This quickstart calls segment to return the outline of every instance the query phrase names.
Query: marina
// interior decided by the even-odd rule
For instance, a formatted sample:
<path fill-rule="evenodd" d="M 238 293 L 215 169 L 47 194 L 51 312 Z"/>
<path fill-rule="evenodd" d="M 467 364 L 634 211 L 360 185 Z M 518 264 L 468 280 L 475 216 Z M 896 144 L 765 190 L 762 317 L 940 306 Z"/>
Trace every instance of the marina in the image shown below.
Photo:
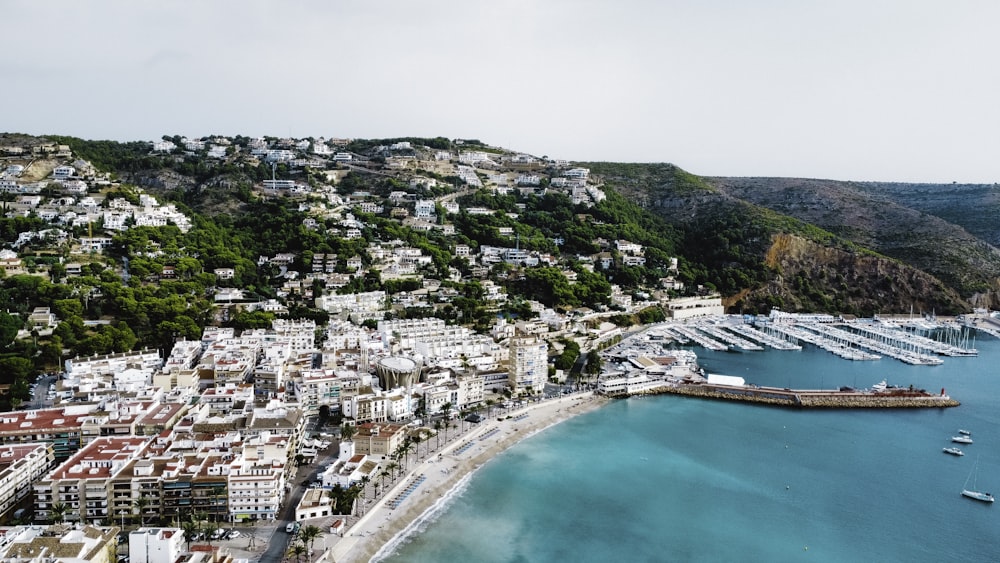
<path fill-rule="evenodd" d="M 722 329 L 721 325 L 709 324 L 700 324 L 696 327 L 710 337 L 720 340 L 726 344 L 728 349 L 734 351 L 762 351 L 763 347 L 739 336 L 733 333 Z"/>
<path fill-rule="evenodd" d="M 884 336 L 876 339 L 861 335 L 833 326 L 816 323 L 807 327 L 812 330 L 831 340 L 882 354 L 912 365 L 939 365 L 943 363 L 942 359 L 920 352 L 912 346 L 903 344 L 901 340 Z M 853 328 L 859 328 L 855 325 L 849 325 Z"/>
<path fill-rule="evenodd" d="M 802 346 L 786 339 L 773 336 L 756 328 L 751 325 L 742 323 L 731 323 L 724 325 L 725 329 L 736 333 L 777 350 L 790 351 L 796 351 L 801 350 Z"/>
<path fill-rule="evenodd" d="M 853 348 L 848 340 L 839 340 L 827 337 L 817 332 L 811 331 L 802 326 L 785 323 L 761 323 L 756 326 L 766 333 L 782 336 L 796 341 L 800 341 L 812 344 L 833 354 L 843 359 L 862 361 L 869 361 L 881 359 L 879 355 Z"/>
<path fill-rule="evenodd" d="M 919 329 L 963 333 L 961 346 L 952 338 L 937 340 L 905 330 L 897 323 L 876 319 L 846 320 L 825 315 L 798 315 L 774 311 L 767 317 L 732 316 L 694 319 L 683 322 L 664 322 L 646 328 L 601 353 L 606 363 L 598 382 L 598 393 L 611 397 L 625 397 L 655 394 L 672 394 L 804 408 L 937 408 L 958 406 L 959 402 L 946 394 L 943 388 L 936 395 L 919 388 L 890 386 L 884 380 L 864 390 L 845 385 L 835 389 L 803 389 L 763 386 L 745 382 L 743 378 L 705 373 L 697 364 L 697 356 L 675 347 L 692 343 L 713 352 L 755 352 L 770 348 L 783 351 L 802 350 L 802 343 L 811 344 L 845 359 L 871 361 L 889 357 L 913 366 L 936 366 L 945 362 L 941 357 L 972 357 L 978 353 L 967 345 L 967 327 L 949 327 L 924 320 Z M 956 443 L 971 444 L 972 440 L 966 430 L 951 439 Z M 962 455 L 946 449 L 947 454 Z"/>
<path fill-rule="evenodd" d="M 952 322 L 911 321 L 904 324 L 878 319 L 847 320 L 823 315 L 799 315 L 777 311 L 767 316 L 750 317 L 734 316 L 690 319 L 683 321 L 668 321 L 647 329 L 646 339 L 652 341 L 668 341 L 681 346 L 696 345 L 712 351 L 757 352 L 768 348 L 784 351 L 801 351 L 803 344 L 811 344 L 844 359 L 855 361 L 873 361 L 888 357 L 912 365 L 934 366 L 943 364 L 945 357 L 975 357 L 979 352 L 969 345 L 969 334 L 974 330 L 971 326 Z M 930 331 L 938 335 L 937 339 L 922 335 L 918 331 Z M 978 323 L 976 327 L 986 327 L 986 323 Z"/>

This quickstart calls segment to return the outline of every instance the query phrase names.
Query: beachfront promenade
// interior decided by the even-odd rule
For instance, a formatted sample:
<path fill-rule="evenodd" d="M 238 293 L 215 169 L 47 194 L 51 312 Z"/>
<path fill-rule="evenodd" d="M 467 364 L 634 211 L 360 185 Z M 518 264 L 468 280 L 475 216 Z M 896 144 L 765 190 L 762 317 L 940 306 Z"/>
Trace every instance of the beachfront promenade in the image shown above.
<path fill-rule="evenodd" d="M 369 561 L 377 555 L 381 556 L 383 547 L 392 545 L 419 523 L 421 517 L 432 512 L 446 501 L 450 492 L 465 483 L 472 472 L 494 456 L 523 439 L 547 427 L 604 404 L 608 399 L 586 392 L 545 400 L 512 410 L 498 418 L 492 418 L 478 424 L 468 424 L 465 432 L 450 434 L 448 444 L 413 464 L 364 514 L 342 537 L 331 536 L 325 541 L 329 551 L 320 560 L 336 561 L 340 563 Z"/>

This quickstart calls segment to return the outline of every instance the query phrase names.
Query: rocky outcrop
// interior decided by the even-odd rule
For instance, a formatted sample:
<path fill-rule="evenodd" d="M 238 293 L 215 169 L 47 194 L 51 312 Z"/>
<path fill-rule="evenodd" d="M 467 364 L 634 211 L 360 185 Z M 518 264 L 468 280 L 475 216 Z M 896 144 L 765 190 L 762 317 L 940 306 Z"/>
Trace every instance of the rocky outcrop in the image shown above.
<path fill-rule="evenodd" d="M 795 235 L 775 234 L 764 261 L 776 274 L 773 280 L 761 289 L 748 292 L 743 298 L 748 302 L 779 302 L 788 310 L 832 310 L 849 311 L 862 316 L 870 316 L 879 312 L 900 311 L 934 312 L 940 314 L 957 314 L 969 311 L 970 306 L 961 296 L 934 277 L 898 261 L 866 251 L 851 251 L 822 245 Z"/>
<path fill-rule="evenodd" d="M 708 182 L 727 195 L 815 225 L 860 246 L 901 261 L 935 277 L 977 306 L 996 303 L 1000 294 L 996 290 L 1000 276 L 1000 250 L 990 243 L 1000 239 L 1000 229 L 997 225 L 995 211 L 1000 208 L 1000 189 L 995 186 L 930 185 L 922 184 L 879 184 L 792 178 L 708 178 Z"/>

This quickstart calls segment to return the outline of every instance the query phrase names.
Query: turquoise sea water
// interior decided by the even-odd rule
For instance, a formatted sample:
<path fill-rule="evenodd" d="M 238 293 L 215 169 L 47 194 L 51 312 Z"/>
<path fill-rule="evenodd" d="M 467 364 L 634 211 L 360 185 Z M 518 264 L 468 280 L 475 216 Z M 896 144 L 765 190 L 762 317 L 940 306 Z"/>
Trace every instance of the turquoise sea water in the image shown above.
<path fill-rule="evenodd" d="M 548 429 L 518 444 L 479 469 L 453 501 L 384 561 L 409 563 L 459 561 L 491 562 L 726 561 L 1000 561 L 1000 508 L 965 499 L 959 494 L 978 458 L 978 489 L 1000 492 L 1000 341 L 986 337 L 977 342 L 979 358 L 949 358 L 939 367 L 908 366 L 892 359 L 851 363 L 809 346 L 801 352 L 713 353 L 697 347 L 699 362 L 708 372 L 742 376 L 750 383 L 800 388 L 867 387 L 881 380 L 939 391 L 941 387 L 963 404 L 955 409 L 806 411 L 670 396 L 624 399 Z M 964 458 L 942 454 L 959 428 L 971 429 L 975 443 L 963 446 Z"/>

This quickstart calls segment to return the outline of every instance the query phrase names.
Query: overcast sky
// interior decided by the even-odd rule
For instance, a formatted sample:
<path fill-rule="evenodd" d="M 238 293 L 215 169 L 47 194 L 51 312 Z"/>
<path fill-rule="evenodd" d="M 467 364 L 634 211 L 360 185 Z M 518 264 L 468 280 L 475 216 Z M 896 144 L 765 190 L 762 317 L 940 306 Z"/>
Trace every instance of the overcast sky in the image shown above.
<path fill-rule="evenodd" d="M 3 32 L 0 36 L 0 130 L 37 134 L 66 134 L 89 139 L 154 140 L 165 134 L 372 138 L 414 136 L 470 138 L 532 154 L 580 161 L 671 162 L 696 174 L 726 176 L 795 176 L 849 180 L 1000 182 L 1000 2 L 951 0 L 771 1 L 731 0 L 503 0 L 127 1 L 6 0 L 2 5 Z"/>

